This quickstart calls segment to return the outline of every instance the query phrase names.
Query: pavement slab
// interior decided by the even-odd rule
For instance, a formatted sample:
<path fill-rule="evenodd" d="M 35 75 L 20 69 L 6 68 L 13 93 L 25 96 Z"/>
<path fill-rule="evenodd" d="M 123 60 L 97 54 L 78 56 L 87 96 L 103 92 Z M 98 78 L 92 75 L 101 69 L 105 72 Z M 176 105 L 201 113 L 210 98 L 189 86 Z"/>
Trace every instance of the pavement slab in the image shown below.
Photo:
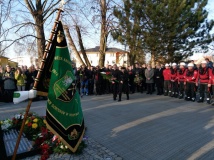
<path fill-rule="evenodd" d="M 87 136 L 89 137 L 88 146 L 83 152 L 83 155 L 71 156 L 62 155 L 61 159 L 70 159 L 75 160 L 80 159 L 91 160 L 89 159 L 118 160 L 122 159 L 127 160 L 181 160 L 185 159 L 190 160 L 214 160 L 214 107 L 205 103 L 189 102 L 164 96 L 150 95 L 136 93 L 131 95 L 130 96 L 130 100 L 126 100 L 123 98 L 121 102 L 113 101 L 112 95 L 90 96 L 85 96 L 81 99 L 82 103 L 82 107 L 87 128 Z M 14 105 L 10 104 L 0 103 L 0 120 L 7 118 L 11 118 L 15 113 L 24 111 L 27 104 L 27 102 L 22 102 L 24 103 Z M 41 115 L 45 115 L 46 101 L 37 101 L 32 104 L 31 110 Z M 50 159 L 57 158 L 53 154 Z"/>

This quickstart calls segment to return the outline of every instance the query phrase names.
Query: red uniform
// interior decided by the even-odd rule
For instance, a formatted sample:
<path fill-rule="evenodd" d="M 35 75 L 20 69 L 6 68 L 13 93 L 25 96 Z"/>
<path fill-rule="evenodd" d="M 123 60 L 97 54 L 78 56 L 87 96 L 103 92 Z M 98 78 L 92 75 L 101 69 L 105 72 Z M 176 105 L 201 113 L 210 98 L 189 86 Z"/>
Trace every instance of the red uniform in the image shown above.
<path fill-rule="evenodd" d="M 171 70 L 169 69 L 165 69 L 164 68 L 163 73 L 164 80 L 171 80 Z"/>
<path fill-rule="evenodd" d="M 195 83 L 197 79 L 198 75 L 198 71 L 196 70 L 190 70 L 192 71 L 188 70 L 187 69 L 185 76 L 184 75 L 185 79 L 184 82 L 186 82 Z"/>
<path fill-rule="evenodd" d="M 170 78 L 171 76 L 170 80 L 174 80 L 175 83 L 178 79 L 177 74 L 177 69 L 175 68 L 176 69 L 172 69 L 170 73 Z"/>
<path fill-rule="evenodd" d="M 206 67 L 204 68 L 203 68 L 200 70 L 199 70 L 196 82 L 198 82 L 199 80 L 200 84 L 205 84 L 203 83 L 207 84 L 209 81 L 209 79 L 210 69 Z"/>
<path fill-rule="evenodd" d="M 214 67 L 213 69 L 209 69 L 209 79 L 208 84 L 214 85 Z"/>
<path fill-rule="evenodd" d="M 178 82 L 184 82 L 185 81 L 186 69 L 184 68 L 179 70 L 178 70 L 177 74 Z"/>

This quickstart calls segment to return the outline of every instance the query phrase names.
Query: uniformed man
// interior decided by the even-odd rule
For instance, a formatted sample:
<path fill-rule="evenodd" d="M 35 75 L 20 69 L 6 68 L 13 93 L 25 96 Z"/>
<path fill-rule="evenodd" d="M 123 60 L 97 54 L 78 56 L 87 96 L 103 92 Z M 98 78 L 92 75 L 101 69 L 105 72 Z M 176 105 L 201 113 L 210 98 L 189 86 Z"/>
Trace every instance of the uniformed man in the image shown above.
<path fill-rule="evenodd" d="M 210 69 L 207 67 L 207 63 L 206 61 L 202 61 L 201 63 L 201 67 L 199 69 L 198 76 L 196 82 L 196 86 L 200 85 L 199 86 L 200 90 L 200 97 L 198 101 L 196 102 L 200 103 L 204 101 L 204 96 L 206 92 L 207 99 L 207 103 L 210 104 L 211 100 L 210 102 L 210 99 L 211 98 L 208 86 Z"/>
<path fill-rule="evenodd" d="M 194 102 L 196 98 L 196 82 L 198 74 L 197 70 L 194 69 L 194 65 L 193 63 L 189 63 L 188 66 L 188 68 L 186 72 L 184 84 L 186 85 L 186 96 L 185 100 L 189 101 L 193 101 Z"/>
<path fill-rule="evenodd" d="M 184 84 L 186 71 L 186 67 L 185 69 L 186 64 L 183 62 L 181 62 L 179 68 L 178 72 L 177 73 L 178 80 L 179 90 L 179 99 L 183 99 L 184 95 L 184 91 L 185 89 Z"/>
<path fill-rule="evenodd" d="M 119 81 L 119 100 L 117 101 L 121 101 L 122 93 L 122 92 L 126 93 L 127 99 L 128 101 L 129 99 L 129 75 L 125 67 L 121 67 L 121 69 Z"/>
<path fill-rule="evenodd" d="M 112 84 L 113 96 L 113 100 L 116 100 L 118 89 L 119 80 L 120 72 L 118 69 L 116 63 L 115 65 L 114 63 L 113 68 L 111 72 L 112 77 L 111 80 Z"/>
<path fill-rule="evenodd" d="M 213 68 L 209 70 L 209 76 L 208 87 L 209 91 L 211 88 L 213 92 L 214 90 L 214 65 L 213 63 Z M 214 102 L 212 102 L 212 105 L 214 105 Z"/>
<path fill-rule="evenodd" d="M 178 96 L 178 84 L 177 69 L 177 64 L 175 63 L 172 64 L 171 73 L 171 97 L 173 97 L 177 98 Z"/>
<path fill-rule="evenodd" d="M 171 93 L 171 86 L 170 81 L 171 77 L 169 76 L 171 76 L 171 72 L 169 66 L 169 64 L 165 64 L 165 69 L 163 70 L 164 84 L 164 96 L 168 96 L 169 95 L 170 97 Z"/>

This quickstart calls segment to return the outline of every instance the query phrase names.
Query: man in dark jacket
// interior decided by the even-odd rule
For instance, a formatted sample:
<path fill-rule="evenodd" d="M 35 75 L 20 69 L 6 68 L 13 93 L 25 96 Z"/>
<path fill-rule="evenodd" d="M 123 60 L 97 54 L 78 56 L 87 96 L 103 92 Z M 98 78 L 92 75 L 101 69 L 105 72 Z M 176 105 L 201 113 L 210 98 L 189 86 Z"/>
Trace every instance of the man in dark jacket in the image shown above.
<path fill-rule="evenodd" d="M 116 64 L 114 64 L 113 67 L 111 74 L 112 76 L 111 80 L 112 84 L 113 94 L 113 100 L 116 100 L 118 89 L 119 80 L 120 76 L 120 71 L 118 69 Z"/>
<path fill-rule="evenodd" d="M 127 97 L 127 100 L 129 100 L 129 75 L 125 67 L 122 67 L 121 70 L 119 80 L 119 100 L 117 101 L 121 101 L 122 93 L 123 92 L 125 92 Z"/>
<path fill-rule="evenodd" d="M 163 80 L 164 82 L 163 73 L 163 67 L 162 69 L 160 64 L 158 64 L 156 65 L 155 74 L 155 78 L 156 80 L 155 81 L 157 89 L 157 95 L 162 95 L 163 93 Z"/>

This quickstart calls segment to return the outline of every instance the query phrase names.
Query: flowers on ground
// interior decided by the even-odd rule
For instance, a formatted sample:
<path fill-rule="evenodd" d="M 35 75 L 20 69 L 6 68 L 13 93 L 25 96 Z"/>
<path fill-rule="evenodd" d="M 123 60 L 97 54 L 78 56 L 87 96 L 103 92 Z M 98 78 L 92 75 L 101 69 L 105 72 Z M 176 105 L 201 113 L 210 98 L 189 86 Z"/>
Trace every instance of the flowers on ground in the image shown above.
<path fill-rule="evenodd" d="M 2 130 L 7 130 L 11 127 L 12 123 L 12 120 L 8 119 L 6 120 L 0 122 L 0 123 Z"/>
<path fill-rule="evenodd" d="M 67 146 L 66 146 L 60 141 L 58 137 L 48 130 L 46 126 L 46 122 L 45 117 L 42 117 L 37 115 L 33 113 L 29 113 L 24 126 L 24 130 L 23 131 L 27 138 L 33 141 L 34 143 L 34 148 L 40 149 L 41 153 L 41 160 L 45 160 L 48 159 L 50 154 L 55 153 L 71 153 Z M 20 114 L 16 114 L 12 119 L 3 120 L 5 121 L 0 121 L 0 124 L 3 130 L 15 129 L 20 130 L 24 116 L 25 112 Z M 83 138 L 83 140 L 79 146 L 78 150 L 77 151 L 78 154 L 82 152 L 83 148 L 87 147 L 86 146 L 84 142 L 87 138 Z"/>

